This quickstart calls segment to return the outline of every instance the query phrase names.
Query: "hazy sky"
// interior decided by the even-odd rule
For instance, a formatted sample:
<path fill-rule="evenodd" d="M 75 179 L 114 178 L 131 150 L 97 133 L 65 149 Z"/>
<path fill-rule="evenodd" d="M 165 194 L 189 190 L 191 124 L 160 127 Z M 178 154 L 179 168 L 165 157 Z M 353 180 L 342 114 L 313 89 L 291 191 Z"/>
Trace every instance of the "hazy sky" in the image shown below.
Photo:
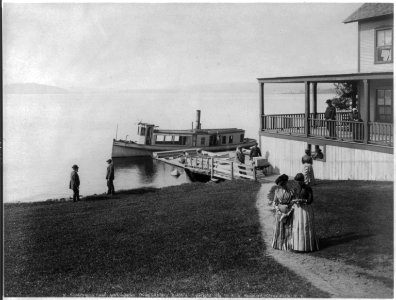
<path fill-rule="evenodd" d="M 63 87 L 116 88 L 162 88 L 217 83 L 240 82 L 255 82 L 258 77 L 286 76 L 329 73 L 357 72 L 357 23 L 347 24 L 341 23 L 362 4 L 356 3 L 343 4 L 339 3 L 327 4 L 316 3 L 272 4 L 267 3 L 245 4 L 205 3 L 148 4 L 126 3 L 111 4 L 99 3 L 74 4 L 36 3 L 4 3 L 3 8 L 3 52 L 4 84 L 32 82 Z"/>

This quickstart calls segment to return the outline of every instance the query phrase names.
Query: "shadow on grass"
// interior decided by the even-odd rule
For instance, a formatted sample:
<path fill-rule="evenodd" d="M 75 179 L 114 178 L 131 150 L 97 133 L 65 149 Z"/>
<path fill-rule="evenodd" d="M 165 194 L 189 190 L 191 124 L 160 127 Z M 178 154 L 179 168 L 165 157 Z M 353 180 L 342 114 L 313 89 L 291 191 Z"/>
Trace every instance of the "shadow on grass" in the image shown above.
<path fill-rule="evenodd" d="M 122 196 L 129 195 L 140 195 L 148 193 L 152 193 L 160 190 L 160 188 L 152 188 L 148 187 L 146 188 L 142 188 L 127 190 L 121 190 L 117 191 L 114 195 L 100 194 L 102 195 L 93 195 L 87 196 L 81 199 L 81 201 L 95 201 L 99 200 L 118 199 L 122 197 Z"/>
<path fill-rule="evenodd" d="M 359 240 L 373 236 L 373 234 L 358 234 L 354 232 L 349 232 L 351 233 L 340 234 L 342 235 L 335 235 L 330 237 L 324 238 L 319 239 L 321 249 L 324 249 L 336 246 L 343 244 L 353 242 L 351 241 Z"/>

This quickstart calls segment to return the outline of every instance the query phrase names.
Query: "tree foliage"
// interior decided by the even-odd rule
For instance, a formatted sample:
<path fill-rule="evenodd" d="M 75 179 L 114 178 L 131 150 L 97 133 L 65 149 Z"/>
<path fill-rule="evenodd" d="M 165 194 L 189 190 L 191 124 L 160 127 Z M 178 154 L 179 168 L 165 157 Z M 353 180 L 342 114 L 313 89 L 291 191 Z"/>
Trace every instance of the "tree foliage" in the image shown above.
<path fill-rule="evenodd" d="M 357 93 L 357 84 L 354 82 L 346 82 L 342 83 L 334 83 L 334 85 L 337 96 L 332 99 L 333 103 L 333 104 L 337 109 L 342 110 L 347 110 L 352 108 L 352 106 L 356 105 Z"/>

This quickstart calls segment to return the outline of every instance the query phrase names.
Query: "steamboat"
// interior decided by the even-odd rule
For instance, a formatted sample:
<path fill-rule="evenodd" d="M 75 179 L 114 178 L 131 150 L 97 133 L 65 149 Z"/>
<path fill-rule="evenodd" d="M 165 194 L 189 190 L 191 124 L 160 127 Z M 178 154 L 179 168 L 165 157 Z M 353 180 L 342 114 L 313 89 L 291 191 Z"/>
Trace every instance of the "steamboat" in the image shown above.
<path fill-rule="evenodd" d="M 242 129 L 235 128 L 203 129 L 201 127 L 200 118 L 201 112 L 197 109 L 195 125 L 192 129 L 182 130 L 172 130 L 160 129 L 153 124 L 138 122 L 137 141 L 114 139 L 112 149 L 112 157 L 134 157 L 153 156 L 153 152 L 169 151 L 183 149 L 189 150 L 194 149 L 199 149 L 214 152 L 235 150 L 237 147 L 248 148 L 256 144 L 256 139 L 245 138 L 245 131 Z"/>

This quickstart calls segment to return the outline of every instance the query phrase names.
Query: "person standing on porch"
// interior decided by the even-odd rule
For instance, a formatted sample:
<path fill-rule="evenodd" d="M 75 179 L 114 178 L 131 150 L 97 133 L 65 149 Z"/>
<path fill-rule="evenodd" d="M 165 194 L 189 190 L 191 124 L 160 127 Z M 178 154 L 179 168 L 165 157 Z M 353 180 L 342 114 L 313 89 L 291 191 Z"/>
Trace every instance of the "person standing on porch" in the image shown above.
<path fill-rule="evenodd" d="M 353 122 L 351 125 L 352 136 L 354 141 L 362 141 L 364 137 L 363 134 L 363 123 L 362 125 L 363 120 L 362 120 L 359 112 L 356 107 L 353 107 L 349 117 L 351 122 Z"/>
<path fill-rule="evenodd" d="M 336 108 L 332 105 L 332 101 L 331 99 L 327 99 L 326 102 L 328 106 L 326 109 L 324 116 L 326 121 L 326 126 L 329 132 L 329 134 L 331 138 L 335 138 L 336 136 L 336 121 L 335 123 L 336 117 Z"/>

